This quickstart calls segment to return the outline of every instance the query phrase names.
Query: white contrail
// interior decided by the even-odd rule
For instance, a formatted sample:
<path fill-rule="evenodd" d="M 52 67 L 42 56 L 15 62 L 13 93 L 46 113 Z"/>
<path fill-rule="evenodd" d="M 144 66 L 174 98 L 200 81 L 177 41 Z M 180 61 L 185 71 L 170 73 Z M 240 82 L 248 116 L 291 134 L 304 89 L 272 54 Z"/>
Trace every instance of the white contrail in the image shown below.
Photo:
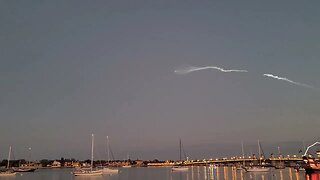
<path fill-rule="evenodd" d="M 302 83 L 296 82 L 284 77 L 280 77 L 275 75 L 269 74 L 263 74 L 263 76 L 264 76 L 280 80 L 286 81 L 293 84 L 306 87 L 310 88 L 314 88 L 315 87 Z"/>
<path fill-rule="evenodd" d="M 211 66 L 199 67 L 195 67 L 189 66 L 191 67 L 182 68 L 184 69 L 180 69 L 173 71 L 177 74 L 185 74 L 196 71 L 208 69 L 214 69 L 218 70 L 222 72 L 248 72 L 247 70 L 243 70 L 231 69 L 226 70 L 222 68 L 215 66 Z"/>

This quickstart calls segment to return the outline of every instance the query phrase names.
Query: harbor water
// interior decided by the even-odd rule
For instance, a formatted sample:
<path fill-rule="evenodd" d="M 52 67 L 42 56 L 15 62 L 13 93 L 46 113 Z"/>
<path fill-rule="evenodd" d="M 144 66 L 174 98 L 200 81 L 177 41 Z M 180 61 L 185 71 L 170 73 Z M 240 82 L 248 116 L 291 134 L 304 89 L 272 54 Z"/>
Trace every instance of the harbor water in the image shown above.
<path fill-rule="evenodd" d="M 189 167 L 189 171 L 185 172 L 172 172 L 170 167 L 160 167 L 120 168 L 119 172 L 118 174 L 98 176 L 94 177 L 76 177 L 72 175 L 73 168 L 42 169 L 39 169 L 34 172 L 18 173 L 14 176 L 10 177 L 0 177 L 0 180 L 70 180 L 85 180 L 89 179 L 100 180 L 303 180 L 307 179 L 309 180 L 320 179 L 320 175 L 308 176 L 305 175 L 305 172 L 298 172 L 292 168 L 278 169 L 271 169 L 270 172 L 262 172 L 258 173 L 250 172 L 246 172 L 243 170 L 238 170 L 233 167 L 218 167 L 214 168 L 206 166 L 192 166 L 194 167 Z"/>

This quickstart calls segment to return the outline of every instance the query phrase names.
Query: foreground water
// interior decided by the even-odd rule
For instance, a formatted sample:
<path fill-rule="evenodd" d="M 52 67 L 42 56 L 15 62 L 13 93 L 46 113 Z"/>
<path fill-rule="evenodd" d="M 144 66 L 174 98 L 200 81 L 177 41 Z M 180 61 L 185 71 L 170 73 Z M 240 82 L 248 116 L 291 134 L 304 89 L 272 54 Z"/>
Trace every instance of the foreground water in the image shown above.
<path fill-rule="evenodd" d="M 249 173 L 229 167 L 218 167 L 217 169 L 213 169 L 206 167 L 201 166 L 201 167 L 196 166 L 194 167 L 190 167 L 188 172 L 171 172 L 171 168 L 167 167 L 156 167 L 134 168 L 121 168 L 119 174 L 111 175 L 106 175 L 95 177 L 74 177 L 71 173 L 73 169 L 66 168 L 62 169 L 40 169 L 35 172 L 23 173 L 17 173 L 17 175 L 12 177 L 0 177 L 0 180 L 68 180 L 136 180 L 291 180 L 320 179 L 320 175 L 314 175 L 317 177 L 306 177 L 305 172 L 296 172 L 293 168 L 288 168 L 280 170 L 273 169 L 269 172 L 265 173 Z"/>

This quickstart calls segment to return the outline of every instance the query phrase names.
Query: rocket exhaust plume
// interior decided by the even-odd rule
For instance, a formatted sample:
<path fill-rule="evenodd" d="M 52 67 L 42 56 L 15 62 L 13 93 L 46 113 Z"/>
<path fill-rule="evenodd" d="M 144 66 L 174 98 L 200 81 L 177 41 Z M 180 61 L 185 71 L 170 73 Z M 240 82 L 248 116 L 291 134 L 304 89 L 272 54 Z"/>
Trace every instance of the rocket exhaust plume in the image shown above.
<path fill-rule="evenodd" d="M 269 74 L 263 74 L 263 76 L 264 76 L 276 79 L 285 81 L 299 86 L 302 86 L 310 88 L 315 88 L 311 86 L 303 83 L 296 82 L 284 77 L 280 77 L 275 75 Z"/>
<path fill-rule="evenodd" d="M 196 67 L 191 66 L 187 67 L 175 70 L 174 72 L 177 74 L 181 74 L 182 75 L 187 74 L 192 72 L 197 71 L 208 69 L 214 69 L 218 70 L 222 72 L 248 72 L 247 70 L 243 70 L 231 69 L 224 69 L 220 67 L 214 66 L 197 67 Z"/>

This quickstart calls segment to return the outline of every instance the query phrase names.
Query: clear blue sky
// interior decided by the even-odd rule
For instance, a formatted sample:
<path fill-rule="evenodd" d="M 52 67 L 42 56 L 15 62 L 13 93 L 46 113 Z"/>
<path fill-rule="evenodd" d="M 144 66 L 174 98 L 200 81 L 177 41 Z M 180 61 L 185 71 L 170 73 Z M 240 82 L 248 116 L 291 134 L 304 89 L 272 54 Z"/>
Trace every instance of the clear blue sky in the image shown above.
<path fill-rule="evenodd" d="M 180 0 L 154 1 L 129 0 L 83 1 L 20 1 L 5 0 L 0 2 L 0 120 L 0 159 L 6 158 L 9 145 L 12 145 L 16 158 L 28 156 L 28 147 L 32 147 L 32 155 L 35 159 L 48 158 L 72 157 L 81 159 L 90 158 L 90 133 L 96 134 L 96 157 L 105 158 L 106 135 L 110 137 L 112 148 L 117 159 L 125 159 L 128 153 L 131 158 L 154 159 L 179 159 L 178 138 L 182 139 L 187 154 L 192 158 L 203 158 L 241 154 L 241 141 L 245 142 L 246 153 L 257 152 L 256 142 L 259 138 L 267 153 L 276 152 L 279 144 L 286 153 L 296 153 L 302 146 L 302 141 L 311 142 L 319 138 L 320 114 L 320 91 L 316 89 L 301 87 L 286 82 L 263 77 L 262 73 L 271 73 L 320 88 L 320 20 L 319 1 L 277 0 L 265 1 L 184 1 Z M 200 66 L 220 66 L 225 68 L 246 69 L 251 73 L 228 74 L 213 70 L 199 71 L 182 76 L 172 73 L 175 69 L 185 65 Z"/>

